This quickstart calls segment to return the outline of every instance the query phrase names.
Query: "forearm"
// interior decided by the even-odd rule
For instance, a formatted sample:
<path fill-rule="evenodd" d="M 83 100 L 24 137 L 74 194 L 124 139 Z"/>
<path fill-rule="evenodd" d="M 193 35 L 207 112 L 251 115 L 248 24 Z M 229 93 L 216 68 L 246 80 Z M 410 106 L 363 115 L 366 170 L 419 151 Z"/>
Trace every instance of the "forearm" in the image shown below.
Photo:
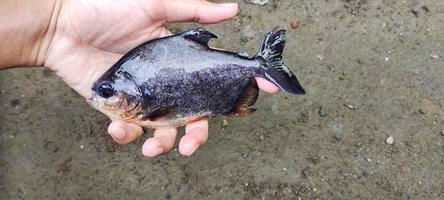
<path fill-rule="evenodd" d="M 46 55 L 46 49 L 50 42 L 53 31 L 54 33 L 55 21 L 57 17 L 60 4 L 57 0 L 1 0 L 0 5 L 0 69 L 22 66 L 39 66 L 43 65 Z"/>

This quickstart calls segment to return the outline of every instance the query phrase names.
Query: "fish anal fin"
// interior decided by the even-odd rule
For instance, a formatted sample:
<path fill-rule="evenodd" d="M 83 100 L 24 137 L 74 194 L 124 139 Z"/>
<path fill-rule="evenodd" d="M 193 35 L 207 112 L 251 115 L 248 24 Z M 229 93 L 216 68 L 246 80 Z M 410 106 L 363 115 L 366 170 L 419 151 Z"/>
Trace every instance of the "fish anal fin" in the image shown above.
<path fill-rule="evenodd" d="M 182 33 L 179 35 L 182 35 L 185 39 L 193 41 L 202 45 L 208 47 L 208 43 L 210 39 L 215 38 L 217 38 L 218 37 L 214 34 L 204 29 L 200 28 L 195 28 L 197 29 L 192 29 Z"/>
<path fill-rule="evenodd" d="M 243 116 L 241 117 L 247 116 L 253 113 L 256 109 L 252 108 L 249 107 L 253 105 L 254 105 L 258 97 L 259 93 L 259 89 L 256 82 L 254 78 L 251 78 L 249 83 L 245 89 L 242 96 L 239 99 L 233 111 L 227 114 L 227 115 L 234 116 Z"/>
<path fill-rule="evenodd" d="M 237 110 L 236 110 L 232 112 L 227 114 L 227 115 L 232 116 L 241 117 L 245 117 L 255 112 L 257 110 L 253 108 L 245 108 L 247 109 Z"/>

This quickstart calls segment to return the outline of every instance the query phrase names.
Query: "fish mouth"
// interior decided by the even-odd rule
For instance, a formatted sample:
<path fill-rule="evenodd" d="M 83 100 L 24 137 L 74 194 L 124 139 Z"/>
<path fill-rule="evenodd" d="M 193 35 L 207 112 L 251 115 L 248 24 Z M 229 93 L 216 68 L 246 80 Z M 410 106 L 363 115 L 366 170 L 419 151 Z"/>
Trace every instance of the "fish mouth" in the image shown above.
<path fill-rule="evenodd" d="M 85 100 L 88 104 L 94 108 L 99 109 L 99 102 L 96 94 L 94 92 L 90 98 L 86 98 Z"/>
<path fill-rule="evenodd" d="M 90 106 L 99 111 L 109 116 L 115 116 L 115 111 L 108 105 L 107 104 L 103 99 L 99 99 L 102 97 L 97 96 L 96 93 L 93 93 L 92 97 L 85 99 L 85 100 Z"/>
<path fill-rule="evenodd" d="M 135 113 L 138 112 L 140 103 L 137 102 L 133 104 L 128 103 L 127 98 L 121 93 L 109 99 L 105 99 L 99 96 L 94 92 L 93 93 L 92 97 L 85 99 L 85 100 L 90 106 L 108 116 L 112 118 L 124 120 L 130 120 L 136 117 Z"/>

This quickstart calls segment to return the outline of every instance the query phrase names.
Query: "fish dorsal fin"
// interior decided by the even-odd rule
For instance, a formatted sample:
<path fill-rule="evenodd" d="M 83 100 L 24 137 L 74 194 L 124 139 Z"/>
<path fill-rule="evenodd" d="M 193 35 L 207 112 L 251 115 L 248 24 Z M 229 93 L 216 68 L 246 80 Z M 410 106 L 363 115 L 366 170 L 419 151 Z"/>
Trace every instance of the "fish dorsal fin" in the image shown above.
<path fill-rule="evenodd" d="M 210 39 L 215 38 L 217 38 L 218 37 L 214 34 L 204 29 L 200 28 L 195 28 L 197 29 L 192 29 L 184 32 L 180 34 L 183 37 L 188 40 L 190 40 L 200 44 L 208 47 L 208 43 Z"/>

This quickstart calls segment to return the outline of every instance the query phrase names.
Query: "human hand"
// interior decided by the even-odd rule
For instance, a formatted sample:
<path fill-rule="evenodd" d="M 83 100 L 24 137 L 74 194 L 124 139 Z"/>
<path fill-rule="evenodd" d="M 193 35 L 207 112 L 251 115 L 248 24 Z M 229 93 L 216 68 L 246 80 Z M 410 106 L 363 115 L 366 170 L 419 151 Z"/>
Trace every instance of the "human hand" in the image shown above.
<path fill-rule="evenodd" d="M 75 0 L 65 0 L 56 5 L 55 13 L 57 17 L 53 17 L 51 26 L 49 30 L 53 30 L 51 38 L 46 54 L 44 65 L 49 67 L 70 86 L 85 98 L 91 98 L 91 86 L 102 74 L 129 50 L 144 42 L 172 34 L 163 26 L 167 23 L 192 21 L 202 23 L 217 23 L 229 19 L 236 15 L 238 9 L 237 4 L 228 3 L 224 4 L 217 4 L 201 0 Z M 185 134 L 181 139 L 179 145 L 179 153 L 188 156 L 207 141 L 208 135 L 208 120 L 202 120 L 185 125 Z M 153 157 L 167 152 L 173 148 L 177 132 L 177 127 L 165 127 L 154 130 L 154 137 L 147 139 L 142 148 L 144 156 Z M 113 121 L 109 126 L 108 131 L 114 140 L 121 144 L 130 143 L 142 135 L 143 130 L 140 126 L 113 119 Z M 256 78 L 260 89 L 273 94 L 279 90 L 276 86 L 262 78 Z"/>

